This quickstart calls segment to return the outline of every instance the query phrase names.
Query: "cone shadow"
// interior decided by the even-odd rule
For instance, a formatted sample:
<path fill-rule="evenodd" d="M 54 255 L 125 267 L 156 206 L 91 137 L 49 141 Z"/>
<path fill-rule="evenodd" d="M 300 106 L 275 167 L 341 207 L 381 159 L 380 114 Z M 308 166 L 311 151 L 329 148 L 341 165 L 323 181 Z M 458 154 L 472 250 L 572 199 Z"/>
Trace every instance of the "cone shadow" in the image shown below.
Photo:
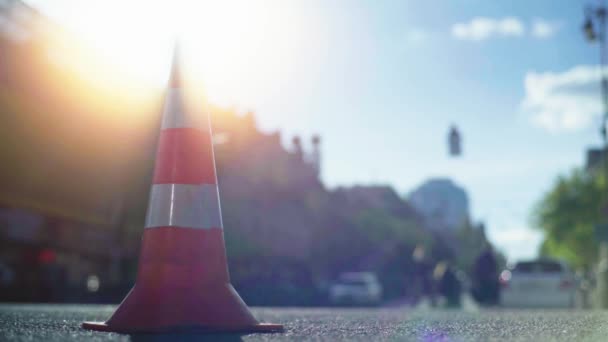
<path fill-rule="evenodd" d="M 181 341 L 195 341 L 199 342 L 204 341 L 232 342 L 243 341 L 241 334 L 236 334 L 214 333 L 209 334 L 201 333 L 167 333 L 165 334 L 130 334 L 129 336 L 131 341 L 136 342 L 158 342 Z"/>

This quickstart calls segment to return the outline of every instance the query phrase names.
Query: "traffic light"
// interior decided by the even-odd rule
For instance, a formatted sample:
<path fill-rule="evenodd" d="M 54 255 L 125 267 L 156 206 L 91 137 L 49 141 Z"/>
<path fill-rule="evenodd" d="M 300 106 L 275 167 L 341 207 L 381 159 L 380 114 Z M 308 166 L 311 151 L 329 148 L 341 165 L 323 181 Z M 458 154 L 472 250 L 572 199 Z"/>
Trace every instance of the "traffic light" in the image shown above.
<path fill-rule="evenodd" d="M 449 151 L 449 155 L 454 157 L 459 156 L 462 154 L 461 142 L 461 135 L 456 126 L 452 125 L 449 131 L 448 138 Z"/>

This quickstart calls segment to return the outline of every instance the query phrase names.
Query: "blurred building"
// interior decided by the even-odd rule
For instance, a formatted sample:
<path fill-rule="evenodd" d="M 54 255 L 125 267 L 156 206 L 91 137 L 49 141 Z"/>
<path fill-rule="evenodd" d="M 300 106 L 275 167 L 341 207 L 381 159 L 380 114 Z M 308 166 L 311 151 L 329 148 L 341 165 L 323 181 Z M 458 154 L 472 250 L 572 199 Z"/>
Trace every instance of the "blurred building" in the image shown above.
<path fill-rule="evenodd" d="M 313 227 L 311 225 L 312 219 L 303 202 L 322 195 L 324 191 L 319 175 L 319 161 L 314 156 L 319 153 L 319 143 L 313 145 L 312 152 L 307 153 L 299 137 L 292 138 L 292 147 L 286 148 L 282 146 L 280 132 L 264 133 L 257 129 L 253 113 L 241 115 L 229 110 L 216 109 L 212 116 L 219 187 L 225 223 L 230 229 L 239 234 L 239 238 L 250 243 L 272 255 L 303 260 L 311 253 Z"/>
<path fill-rule="evenodd" d="M 412 206 L 423 216 L 427 226 L 435 230 L 442 231 L 453 231 L 457 230 L 470 221 L 469 204 L 468 196 L 465 190 L 449 179 L 432 179 L 427 181 L 411 192 L 408 198 Z"/>
<path fill-rule="evenodd" d="M 116 201 L 118 189 L 124 186 L 120 172 L 110 163 L 104 163 L 111 153 L 120 156 L 129 150 L 100 151 L 98 147 L 86 153 L 85 149 L 102 142 L 99 137 L 108 133 L 97 128 L 103 119 L 98 114 L 94 117 L 83 106 L 105 112 L 107 106 L 92 106 L 91 98 L 75 89 L 91 88 L 51 61 L 51 42 L 58 42 L 59 37 L 74 50 L 69 53 L 78 54 L 78 46 L 70 43 L 70 37 L 45 17 L 21 1 L 0 1 L 0 138 L 0 161 L 3 166 L 0 170 L 0 265 L 3 273 L 11 274 L 0 290 L 0 300 L 38 301 L 75 300 L 87 292 L 86 281 L 89 276 L 108 269 L 104 284 L 107 288 L 120 284 L 118 274 L 111 271 L 117 260 L 137 252 L 122 248 L 118 234 L 109 233 L 109 228 L 115 226 L 123 215 Z"/>

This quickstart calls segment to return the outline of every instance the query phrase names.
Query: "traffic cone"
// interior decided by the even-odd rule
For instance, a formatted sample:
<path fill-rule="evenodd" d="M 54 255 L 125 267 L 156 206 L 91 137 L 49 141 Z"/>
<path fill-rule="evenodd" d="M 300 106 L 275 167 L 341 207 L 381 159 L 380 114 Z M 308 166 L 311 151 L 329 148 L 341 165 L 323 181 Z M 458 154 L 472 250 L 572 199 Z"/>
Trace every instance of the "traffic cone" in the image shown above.
<path fill-rule="evenodd" d="M 177 48 L 174 56 L 169 89 L 165 104 L 153 182 L 144 232 L 136 284 L 107 322 L 83 322 L 83 328 L 92 330 L 125 333 L 143 333 L 185 331 L 246 333 L 251 332 L 282 332 L 282 325 L 259 323 L 230 283 L 227 266 L 210 125 L 208 113 L 192 113 L 188 108 L 182 94 Z"/>

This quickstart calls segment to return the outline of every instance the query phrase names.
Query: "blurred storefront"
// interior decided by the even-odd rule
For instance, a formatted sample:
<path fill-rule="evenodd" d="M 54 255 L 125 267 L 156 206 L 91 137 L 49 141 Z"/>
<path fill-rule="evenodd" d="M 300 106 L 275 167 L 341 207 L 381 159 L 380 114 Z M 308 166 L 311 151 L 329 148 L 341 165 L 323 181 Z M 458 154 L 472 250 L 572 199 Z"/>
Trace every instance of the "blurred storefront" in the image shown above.
<path fill-rule="evenodd" d="M 93 301 L 97 302 L 112 301 L 121 296 L 132 284 L 133 278 L 125 275 L 134 273 L 123 269 L 133 263 L 137 251 L 133 248 L 138 244 L 131 242 L 129 248 L 124 248 L 122 244 L 117 242 L 116 228 L 105 224 L 93 224 L 55 217 L 20 208 L 0 207 L 0 270 L 2 274 L 0 282 L 2 301 L 31 301 L 40 302 Z"/>

